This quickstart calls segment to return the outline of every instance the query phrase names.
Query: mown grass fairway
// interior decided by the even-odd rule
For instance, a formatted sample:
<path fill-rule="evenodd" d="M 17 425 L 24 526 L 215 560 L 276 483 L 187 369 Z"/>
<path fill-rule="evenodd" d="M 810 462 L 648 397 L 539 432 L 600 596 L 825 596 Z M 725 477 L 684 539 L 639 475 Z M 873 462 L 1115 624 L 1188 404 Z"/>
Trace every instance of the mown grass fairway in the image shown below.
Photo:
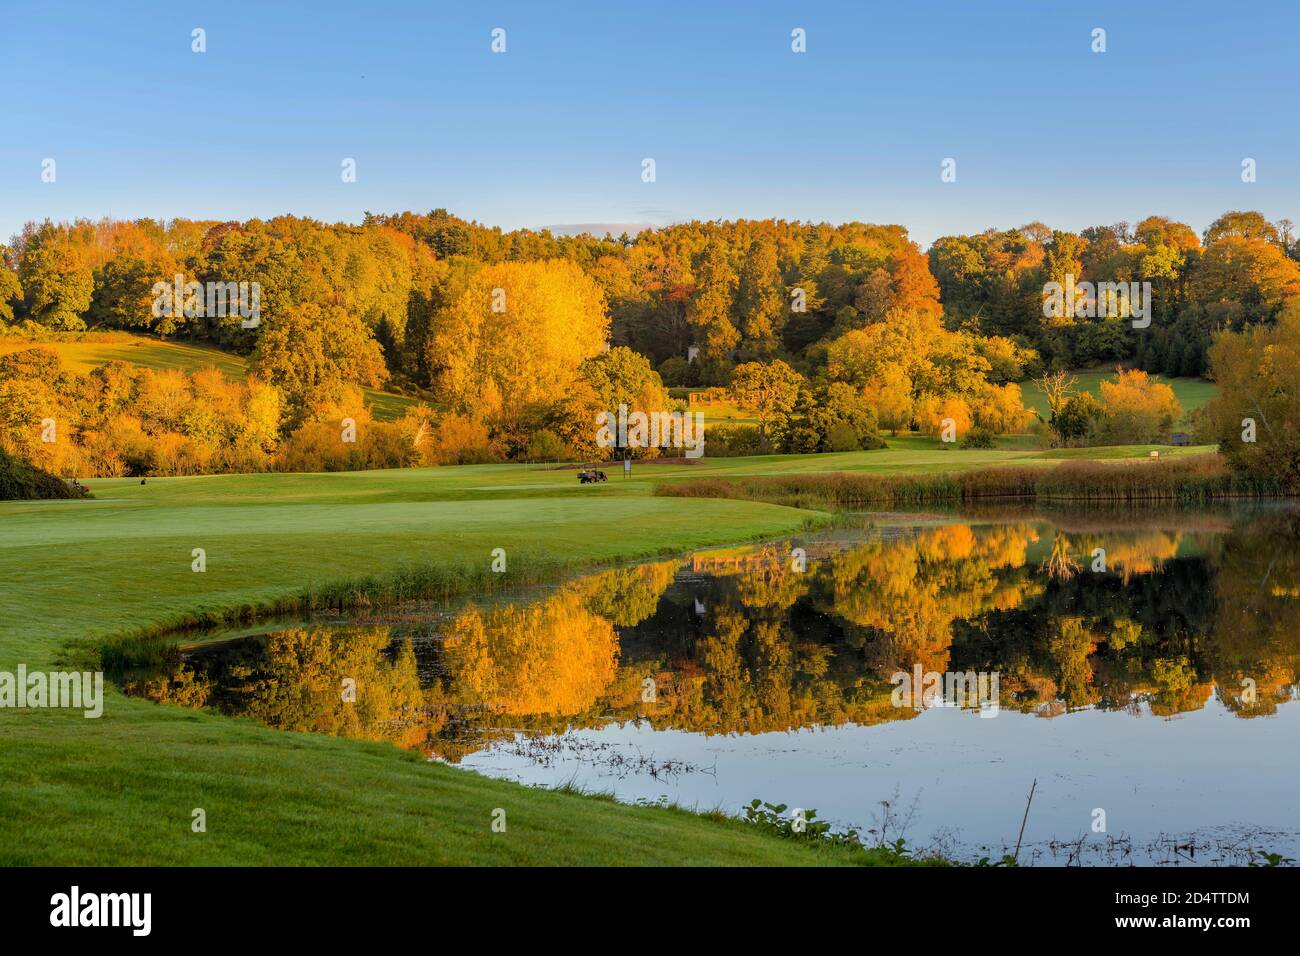
<path fill-rule="evenodd" d="M 201 612 L 269 602 L 320 587 L 422 567 L 449 569 L 489 565 L 492 548 L 507 549 L 510 578 L 580 564 L 629 559 L 794 532 L 818 514 L 756 502 L 653 497 L 653 484 L 662 479 L 826 471 L 931 472 L 1008 462 L 1054 464 L 1035 451 L 941 451 L 910 440 L 888 450 L 817 456 L 706 460 L 694 465 L 635 464 L 631 480 L 611 468 L 608 485 L 578 486 L 574 470 L 505 465 L 358 473 L 257 475 L 89 481 L 97 500 L 0 503 L 0 670 L 57 670 L 61 664 L 85 665 L 99 642 Z M 847 862 L 849 857 L 759 835 L 737 822 L 521 787 L 428 762 L 389 746 L 269 730 L 251 722 L 131 699 L 109 689 L 102 718 L 93 721 L 69 711 L 0 709 L 0 864 L 148 864 L 725 863 L 802 864 Z M 508 833 L 491 833 L 491 812 L 507 809 Z M 206 810 L 207 833 L 190 832 L 192 809 Z M 207 572 L 191 572 L 193 548 L 206 549 Z"/>

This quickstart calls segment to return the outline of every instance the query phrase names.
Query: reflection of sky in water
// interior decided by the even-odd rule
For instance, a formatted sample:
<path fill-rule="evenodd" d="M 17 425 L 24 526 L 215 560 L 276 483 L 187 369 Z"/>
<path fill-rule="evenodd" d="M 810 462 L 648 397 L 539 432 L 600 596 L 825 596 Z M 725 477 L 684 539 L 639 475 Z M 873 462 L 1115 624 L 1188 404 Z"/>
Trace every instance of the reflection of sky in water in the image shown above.
<path fill-rule="evenodd" d="M 926 846 L 943 831 L 955 838 L 958 857 L 999 856 L 1014 847 L 1032 780 L 1038 781 L 1025 833 L 1025 844 L 1042 850 L 1038 863 L 1066 862 L 1070 850 L 1061 850 L 1054 861 L 1045 843 L 1086 838 L 1085 862 L 1148 863 L 1175 859 L 1171 850 L 1152 850 L 1147 845 L 1164 837 L 1196 837 L 1196 863 L 1246 862 L 1219 846 L 1264 849 L 1300 859 L 1300 752 L 1300 706 L 1282 706 L 1274 717 L 1243 721 L 1212 698 L 1204 708 L 1172 719 L 1088 710 L 1048 720 L 1004 710 L 993 720 L 952 708 L 932 708 L 915 719 L 865 727 L 853 725 L 746 736 L 714 736 L 628 724 L 563 735 L 564 744 L 544 762 L 518 754 L 519 741 L 498 744 L 466 758 L 461 766 L 534 785 L 555 786 L 570 782 L 629 801 L 667 799 L 682 806 L 738 812 L 754 798 L 817 810 L 820 818 L 866 830 L 880 821 L 880 800 L 891 800 L 902 816 L 915 799 L 915 813 L 905 835 L 910 846 Z M 1092 833 L 1092 810 L 1105 808 L 1108 836 L 1131 839 L 1132 857 L 1113 849 L 1110 856 L 1097 857 L 1107 835 Z M 652 776 L 637 756 L 658 767 L 671 759 L 692 765 L 689 771 Z"/>

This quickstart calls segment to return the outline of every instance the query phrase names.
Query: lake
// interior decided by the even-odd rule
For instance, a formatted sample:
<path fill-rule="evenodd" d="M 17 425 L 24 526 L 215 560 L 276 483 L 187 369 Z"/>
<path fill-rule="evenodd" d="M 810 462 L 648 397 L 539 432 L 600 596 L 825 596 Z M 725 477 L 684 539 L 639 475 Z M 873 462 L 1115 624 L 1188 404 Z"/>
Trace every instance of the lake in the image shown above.
<path fill-rule="evenodd" d="M 737 814 L 755 798 L 807 810 L 874 843 L 903 839 L 910 848 L 971 861 L 1014 853 L 1023 823 L 1019 861 L 1036 865 L 1242 865 L 1258 850 L 1300 858 L 1300 704 L 1300 516 L 1289 507 L 1243 507 L 1206 510 L 1027 510 L 1007 507 L 953 515 L 854 515 L 827 532 L 588 573 L 562 583 L 441 604 L 425 603 L 335 619 L 271 623 L 255 631 L 186 638 L 156 670 L 123 676 L 128 693 L 252 718 L 274 727 L 391 742 L 482 773 L 541 786 L 571 785 L 630 801 L 667 802 Z"/>

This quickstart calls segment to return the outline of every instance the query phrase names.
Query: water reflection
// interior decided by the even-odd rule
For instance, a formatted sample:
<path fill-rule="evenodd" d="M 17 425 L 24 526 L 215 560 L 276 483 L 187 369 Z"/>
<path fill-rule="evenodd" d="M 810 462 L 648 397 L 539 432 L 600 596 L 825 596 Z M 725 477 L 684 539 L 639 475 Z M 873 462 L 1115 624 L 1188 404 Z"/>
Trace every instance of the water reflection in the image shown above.
<path fill-rule="evenodd" d="M 1295 697 L 1300 661 L 1300 522 L 1285 510 L 1230 524 L 1215 516 L 1126 516 L 1121 526 L 1102 518 L 985 520 L 908 528 L 870 528 L 605 571 L 521 600 L 465 605 L 340 626 L 304 626 L 175 651 L 163 669 L 126 678 L 129 691 L 155 700 L 251 716 L 273 727 L 394 742 L 455 763 L 482 754 L 477 767 L 548 782 L 519 768 L 621 764 L 624 774 L 653 780 L 707 767 L 715 735 L 761 735 L 815 728 L 874 728 L 929 716 L 890 700 L 897 672 L 994 673 L 1003 721 L 978 721 L 981 740 L 996 742 L 991 760 L 1015 762 L 1022 744 L 992 727 L 1024 718 L 1110 711 L 1169 718 L 1214 706 L 1238 719 L 1270 715 Z M 623 741 L 653 742 L 664 758 L 628 757 Z M 805 748 L 805 734 L 785 735 L 789 749 Z M 1283 762 L 1293 774 L 1293 749 Z"/>

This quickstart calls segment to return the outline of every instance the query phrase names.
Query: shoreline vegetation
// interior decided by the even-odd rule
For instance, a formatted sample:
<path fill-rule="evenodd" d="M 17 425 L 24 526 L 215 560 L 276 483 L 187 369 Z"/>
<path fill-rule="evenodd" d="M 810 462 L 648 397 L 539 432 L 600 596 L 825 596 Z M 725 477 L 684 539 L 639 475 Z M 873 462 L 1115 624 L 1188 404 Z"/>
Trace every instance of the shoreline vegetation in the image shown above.
<path fill-rule="evenodd" d="M 1208 454 L 1169 461 L 1147 460 L 1108 462 L 1086 460 L 1066 461 L 1053 468 L 1004 467 L 949 473 L 914 475 L 888 475 L 838 472 L 734 478 L 707 478 L 659 483 L 653 493 L 664 497 L 737 499 L 821 510 L 866 507 L 968 502 L 988 499 L 1051 500 L 1095 503 L 1137 503 L 1152 502 L 1201 503 L 1220 499 L 1289 497 L 1288 493 L 1278 481 L 1235 474 L 1218 455 Z"/>

